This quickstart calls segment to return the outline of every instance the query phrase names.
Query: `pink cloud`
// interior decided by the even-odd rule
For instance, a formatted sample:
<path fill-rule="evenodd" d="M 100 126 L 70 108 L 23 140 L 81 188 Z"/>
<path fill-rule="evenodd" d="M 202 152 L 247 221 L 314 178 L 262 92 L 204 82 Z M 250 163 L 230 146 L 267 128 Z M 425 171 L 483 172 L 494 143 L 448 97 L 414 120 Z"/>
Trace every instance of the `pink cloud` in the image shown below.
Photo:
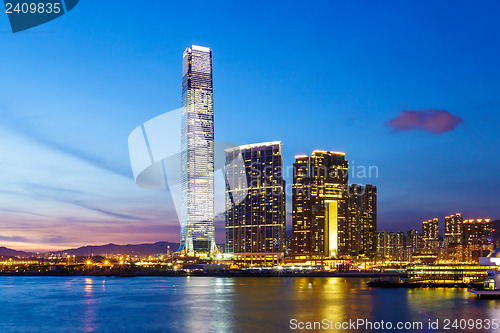
<path fill-rule="evenodd" d="M 440 134 L 454 130 L 457 126 L 463 122 L 463 119 L 450 113 L 446 110 L 427 109 L 423 110 L 402 110 L 399 116 L 386 122 L 391 127 L 394 132 L 415 130 L 420 131 L 424 131 L 435 134 Z"/>

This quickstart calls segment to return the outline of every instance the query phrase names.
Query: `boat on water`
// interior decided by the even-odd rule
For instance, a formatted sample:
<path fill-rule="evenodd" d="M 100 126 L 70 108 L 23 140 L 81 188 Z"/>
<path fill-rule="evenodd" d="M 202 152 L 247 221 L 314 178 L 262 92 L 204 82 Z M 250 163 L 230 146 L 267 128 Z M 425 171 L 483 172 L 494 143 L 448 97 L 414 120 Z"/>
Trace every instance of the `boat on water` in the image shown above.
<path fill-rule="evenodd" d="M 500 298 L 500 271 L 498 270 L 500 267 L 500 248 L 493 251 L 488 257 L 480 258 L 478 263 L 482 266 L 496 267 L 496 270 L 492 270 L 488 271 L 488 278 L 483 282 L 483 286 L 479 288 L 469 288 L 468 292 L 473 294 L 480 298 Z"/>
<path fill-rule="evenodd" d="M 378 278 L 371 280 L 366 284 L 370 287 L 395 288 L 411 287 L 410 285 L 406 283 L 406 279 L 398 275 L 391 275 L 387 276 L 382 276 Z"/>

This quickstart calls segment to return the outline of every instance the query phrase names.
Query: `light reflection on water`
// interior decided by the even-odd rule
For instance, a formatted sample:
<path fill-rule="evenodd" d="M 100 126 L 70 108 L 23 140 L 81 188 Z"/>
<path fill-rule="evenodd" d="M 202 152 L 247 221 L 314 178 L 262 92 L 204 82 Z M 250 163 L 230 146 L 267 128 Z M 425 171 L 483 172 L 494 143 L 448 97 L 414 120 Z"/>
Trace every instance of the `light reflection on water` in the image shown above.
<path fill-rule="evenodd" d="M 84 295 L 83 304 L 84 312 L 83 316 L 84 324 L 84 332 L 94 332 L 97 326 L 96 322 L 97 310 L 97 303 L 96 305 L 97 300 L 93 293 L 93 284 L 94 282 L 92 278 L 84 278 Z"/>
<path fill-rule="evenodd" d="M 290 332 L 290 321 L 293 317 L 299 321 L 320 321 L 324 319 L 340 322 L 361 318 L 370 321 L 420 321 L 427 324 L 429 320 L 460 319 L 500 319 L 500 300 L 479 300 L 470 297 L 465 289 L 387 289 L 367 288 L 365 279 L 325 278 L 232 278 L 198 277 L 104 278 L 66 277 L 0 277 L 0 332 L 206 332 Z M 466 332 L 488 332 L 485 330 L 469 330 Z M 433 332 L 426 329 L 420 332 Z"/>

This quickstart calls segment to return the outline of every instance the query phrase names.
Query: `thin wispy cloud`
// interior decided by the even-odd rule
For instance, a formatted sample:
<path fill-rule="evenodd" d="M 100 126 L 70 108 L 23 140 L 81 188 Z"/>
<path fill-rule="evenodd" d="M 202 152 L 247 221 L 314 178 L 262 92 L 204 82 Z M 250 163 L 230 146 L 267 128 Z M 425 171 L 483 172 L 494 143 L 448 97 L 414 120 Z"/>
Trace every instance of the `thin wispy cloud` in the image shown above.
<path fill-rule="evenodd" d="M 28 242 L 28 239 L 24 237 L 20 236 L 4 236 L 0 235 L 0 241 L 13 242 Z"/>
<path fill-rule="evenodd" d="M 452 131 L 459 125 L 463 123 L 463 119 L 457 116 L 456 116 L 445 110 L 429 109 L 423 110 L 402 110 L 398 117 L 392 119 L 386 122 L 387 125 L 392 128 L 393 132 L 410 131 L 421 131 L 436 134 L 441 134 Z"/>
<path fill-rule="evenodd" d="M 78 159 L 95 167 L 126 177 L 131 177 L 132 173 L 128 167 L 120 166 L 107 160 L 98 154 L 82 147 L 83 146 L 78 147 L 67 143 L 67 140 L 62 140 L 57 136 L 47 134 L 39 129 L 40 125 L 37 126 L 26 120 L 29 116 L 22 117 L 18 112 L 1 112 L 3 123 L 10 131 L 16 132 L 19 135 L 29 139 L 52 150 L 57 151 L 65 155 Z M 90 127 L 87 131 L 93 130 Z M 89 132 L 89 136 L 94 134 Z M 91 149 L 96 147 L 89 146 Z"/>
<path fill-rule="evenodd" d="M 17 210 L 7 209 L 0 207 L 0 214 L 5 213 L 21 214 L 28 215 L 36 217 L 47 218 L 47 216 L 45 215 L 34 213 L 29 211 Z"/>
<path fill-rule="evenodd" d="M 143 219 L 142 218 L 135 216 L 114 212 L 109 210 L 92 207 L 90 206 L 91 205 L 74 202 L 71 203 L 74 204 L 74 205 L 103 214 L 112 217 L 120 219 L 131 220 L 139 221 Z"/>

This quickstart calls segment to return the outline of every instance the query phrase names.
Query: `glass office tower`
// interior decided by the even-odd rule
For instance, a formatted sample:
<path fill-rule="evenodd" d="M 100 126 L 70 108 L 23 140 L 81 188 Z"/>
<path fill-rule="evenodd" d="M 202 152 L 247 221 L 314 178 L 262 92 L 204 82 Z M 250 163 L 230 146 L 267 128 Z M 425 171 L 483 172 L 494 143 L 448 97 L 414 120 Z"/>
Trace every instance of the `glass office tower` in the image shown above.
<path fill-rule="evenodd" d="M 235 254 L 235 259 L 245 260 L 250 257 L 256 260 L 266 260 L 270 255 L 273 262 L 279 261 L 284 251 L 285 225 L 285 183 L 282 172 L 283 162 L 281 152 L 281 141 L 246 145 L 232 148 L 226 150 L 226 239 L 226 252 Z"/>
<path fill-rule="evenodd" d="M 182 122 L 181 143 L 182 147 L 181 160 L 182 202 L 180 251 L 190 255 L 204 254 L 209 256 L 213 254 L 216 248 L 214 230 L 214 132 L 213 109 L 212 64 L 212 50 L 206 47 L 193 45 L 185 50 L 183 56 L 182 111 Z"/>

